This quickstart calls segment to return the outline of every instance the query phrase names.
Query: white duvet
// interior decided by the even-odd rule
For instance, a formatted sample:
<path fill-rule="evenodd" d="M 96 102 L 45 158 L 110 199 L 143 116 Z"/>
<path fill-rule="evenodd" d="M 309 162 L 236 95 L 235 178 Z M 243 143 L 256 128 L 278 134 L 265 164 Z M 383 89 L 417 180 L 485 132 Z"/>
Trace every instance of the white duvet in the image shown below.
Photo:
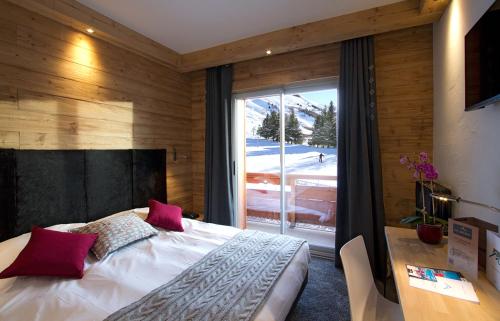
<path fill-rule="evenodd" d="M 240 231 L 236 228 L 183 219 L 184 232 L 169 232 L 161 230 L 157 236 L 132 244 L 110 255 L 102 261 L 98 261 L 90 254 L 86 259 L 84 277 L 79 280 L 73 280 L 48 277 L 21 277 L 0 280 L 0 320 L 17 321 L 35 320 L 40 321 L 56 321 L 60 320 L 93 321 L 102 320 L 114 312 L 136 301 L 154 289 L 168 282 L 184 270 L 199 260 L 210 251 L 227 241 Z M 256 319 L 262 321 L 284 320 L 299 290 L 307 272 L 309 260 L 309 250 L 306 242 L 275 284 L 263 307 L 258 313 Z M 11 264 L 29 240 L 29 233 L 0 243 L 0 271 Z M 67 224 L 51 227 L 51 229 L 64 231 L 85 224 Z M 144 209 L 135 211 L 140 215 L 144 215 Z"/>

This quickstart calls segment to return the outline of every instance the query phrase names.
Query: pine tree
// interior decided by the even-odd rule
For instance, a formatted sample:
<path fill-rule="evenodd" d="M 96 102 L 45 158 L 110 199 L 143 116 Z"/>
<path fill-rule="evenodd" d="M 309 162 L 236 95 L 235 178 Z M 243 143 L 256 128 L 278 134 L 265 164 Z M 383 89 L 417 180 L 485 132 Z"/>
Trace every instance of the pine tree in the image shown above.
<path fill-rule="evenodd" d="M 335 147 L 337 146 L 337 117 L 335 109 L 332 101 L 331 100 L 328 110 L 329 123 L 330 125 L 328 129 L 328 141 L 330 146 Z"/>
<path fill-rule="evenodd" d="M 322 125 L 319 130 L 319 145 L 323 147 L 329 147 L 329 138 L 330 118 L 327 110 L 323 110 L 321 113 L 321 117 L 323 121 Z"/>
<path fill-rule="evenodd" d="M 324 122 L 324 120 L 321 114 L 316 116 L 315 121 L 313 127 L 311 140 L 309 142 L 310 145 L 316 146 L 320 146 L 321 144 L 321 138 L 320 131 L 323 126 Z"/>
<path fill-rule="evenodd" d="M 266 116 L 263 121 L 261 125 L 260 124 L 257 130 L 257 135 L 265 139 L 270 139 L 271 137 L 270 130 L 269 122 L 270 124 L 270 115 L 268 114 L 266 114 Z"/>
<path fill-rule="evenodd" d="M 317 114 L 314 124 L 311 139 L 309 143 L 311 145 L 323 147 L 336 147 L 337 143 L 336 142 L 336 114 L 334 106 L 332 101 L 331 101 L 328 108 L 323 110 L 318 116 Z"/>
<path fill-rule="evenodd" d="M 290 115 L 286 117 L 286 120 L 285 135 L 287 143 L 302 144 L 303 140 L 303 135 L 300 129 L 300 125 L 298 120 L 295 114 L 295 110 L 293 108 Z"/>
<path fill-rule="evenodd" d="M 290 116 L 285 114 L 285 142 L 288 143 L 292 143 L 293 140 L 291 136 L 291 127 Z"/>
<path fill-rule="evenodd" d="M 280 131 L 279 116 L 278 112 L 277 112 L 273 110 L 271 113 L 268 127 L 269 125 L 270 138 L 274 141 L 279 141 L 280 137 Z"/>
<path fill-rule="evenodd" d="M 258 128 L 256 133 L 261 137 L 268 140 L 270 139 L 274 141 L 279 141 L 279 115 L 276 111 L 272 110 L 269 115 L 267 113 L 262 123 Z"/>

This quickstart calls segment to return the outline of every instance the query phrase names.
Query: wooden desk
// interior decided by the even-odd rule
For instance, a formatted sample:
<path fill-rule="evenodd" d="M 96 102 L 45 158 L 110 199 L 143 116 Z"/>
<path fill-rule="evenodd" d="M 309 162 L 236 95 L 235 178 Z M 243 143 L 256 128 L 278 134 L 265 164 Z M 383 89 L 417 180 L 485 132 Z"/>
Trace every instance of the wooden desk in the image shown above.
<path fill-rule="evenodd" d="M 481 271 L 478 281 L 472 281 L 480 302 L 479 304 L 442 295 L 410 286 L 406 269 L 406 264 L 439 268 L 449 269 L 447 262 L 447 239 L 443 240 L 441 245 L 429 245 L 419 241 L 415 230 L 392 227 L 385 227 L 385 233 L 400 304 L 406 321 L 462 321 L 500 321 L 500 293 L 486 278 L 485 273 Z"/>

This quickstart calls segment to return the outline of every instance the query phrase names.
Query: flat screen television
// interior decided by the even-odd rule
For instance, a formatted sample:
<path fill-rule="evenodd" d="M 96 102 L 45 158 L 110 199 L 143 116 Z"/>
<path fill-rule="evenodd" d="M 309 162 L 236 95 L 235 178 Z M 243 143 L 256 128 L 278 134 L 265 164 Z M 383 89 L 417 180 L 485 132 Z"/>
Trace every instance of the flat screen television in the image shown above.
<path fill-rule="evenodd" d="M 482 108 L 500 101 L 500 0 L 497 0 L 492 6 L 479 20 L 465 36 L 465 91 L 466 111 L 474 110 Z"/>

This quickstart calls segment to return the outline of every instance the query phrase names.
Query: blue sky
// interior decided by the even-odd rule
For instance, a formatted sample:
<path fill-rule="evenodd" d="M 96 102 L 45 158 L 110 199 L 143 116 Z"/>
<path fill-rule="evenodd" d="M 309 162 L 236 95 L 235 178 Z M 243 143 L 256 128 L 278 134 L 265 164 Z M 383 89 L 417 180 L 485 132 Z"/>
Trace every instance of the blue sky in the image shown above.
<path fill-rule="evenodd" d="M 313 101 L 322 105 L 327 105 L 332 101 L 333 101 L 335 106 L 337 106 L 337 89 L 330 89 L 328 90 L 318 91 L 303 93 L 301 93 L 302 96 L 309 100 Z"/>

